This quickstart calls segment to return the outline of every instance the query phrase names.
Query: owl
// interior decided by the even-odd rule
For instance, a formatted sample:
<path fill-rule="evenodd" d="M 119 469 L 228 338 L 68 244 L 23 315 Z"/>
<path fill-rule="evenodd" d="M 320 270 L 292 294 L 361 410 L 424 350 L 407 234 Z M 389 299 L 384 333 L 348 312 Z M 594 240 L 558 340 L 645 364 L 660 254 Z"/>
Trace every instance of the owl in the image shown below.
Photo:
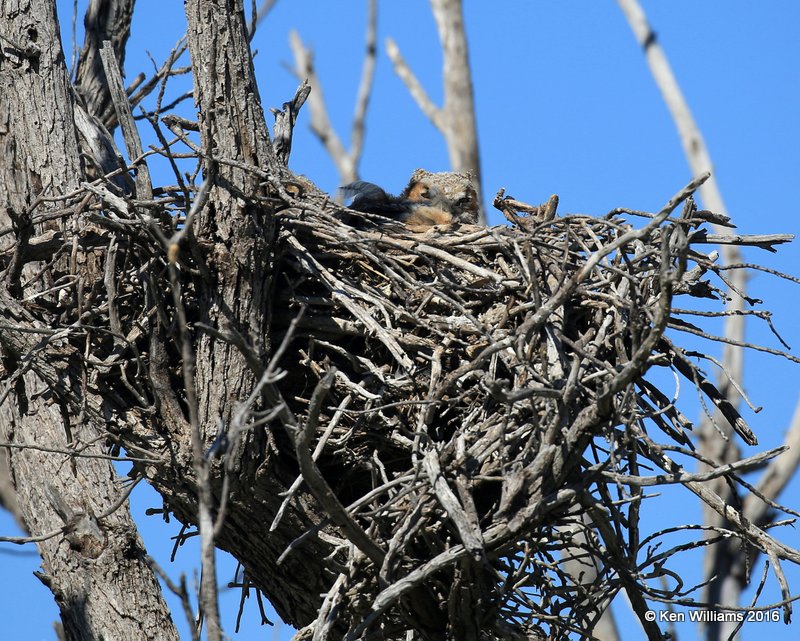
<path fill-rule="evenodd" d="M 446 172 L 434 173 L 418 168 L 412 175 L 407 186 L 399 196 L 393 196 L 375 184 L 363 181 L 359 181 L 343 186 L 341 190 L 345 197 L 352 197 L 351 209 L 367 213 L 375 214 L 401 221 L 410 231 L 421 232 L 440 226 L 449 227 L 455 224 L 477 224 L 479 220 L 479 207 L 477 193 L 470 174 L 459 172 Z"/>

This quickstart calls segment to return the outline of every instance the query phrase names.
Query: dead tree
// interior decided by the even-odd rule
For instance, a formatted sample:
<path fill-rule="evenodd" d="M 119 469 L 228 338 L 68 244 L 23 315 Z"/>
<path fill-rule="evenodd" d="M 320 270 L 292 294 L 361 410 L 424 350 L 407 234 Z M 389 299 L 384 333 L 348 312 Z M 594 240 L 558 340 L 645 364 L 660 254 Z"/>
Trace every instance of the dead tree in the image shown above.
<path fill-rule="evenodd" d="M 483 194 L 471 68 L 461 0 L 431 0 L 431 7 L 437 26 L 443 59 L 443 84 L 444 102 L 441 107 L 435 104 L 403 58 L 397 44 L 390 37 L 386 42 L 387 52 L 393 63 L 396 72 L 423 113 L 442 134 L 446 142 L 452 171 L 470 172 L 474 177 L 479 197 Z"/>
<path fill-rule="evenodd" d="M 323 96 L 321 82 L 314 65 L 313 54 L 304 44 L 296 31 L 290 32 L 290 44 L 295 61 L 294 72 L 298 79 L 308 81 L 312 90 L 309 101 L 309 108 L 311 112 L 311 129 L 324 146 L 328 154 L 336 167 L 341 186 L 356 181 L 359 177 L 359 166 L 364 146 L 366 114 L 372 91 L 375 72 L 377 51 L 376 43 L 377 33 L 377 0 L 369 0 L 366 33 L 365 53 L 351 128 L 350 147 L 348 151 L 331 123 Z"/>
<path fill-rule="evenodd" d="M 636 0 L 617 0 L 646 58 L 648 65 L 674 120 L 685 154 L 694 175 L 712 171 L 711 156 L 664 52 L 642 8 Z M 730 504 L 743 504 L 743 513 L 748 520 L 764 526 L 779 515 L 768 510 L 769 502 L 777 499 L 795 473 L 800 462 L 800 448 L 796 447 L 800 436 L 800 410 L 787 430 L 785 444 L 789 449 L 786 455 L 771 462 L 755 485 L 767 501 L 760 500 L 719 478 L 715 482 L 714 490 Z M 747 302 L 747 271 L 730 269 L 727 286 L 732 295 L 728 295 L 724 337 L 733 341 L 723 345 L 722 370 L 717 377 L 720 392 L 737 408 L 741 403 L 741 396 L 734 381 L 742 381 L 744 374 L 744 349 L 738 344 L 744 340 Z M 754 551 L 729 544 L 708 546 L 705 553 L 704 569 L 706 600 L 734 606 L 740 605 L 742 592 L 751 580 L 748 570 L 753 561 Z M 723 417 L 714 412 L 708 414 L 700 426 L 698 437 L 700 453 L 709 459 L 727 464 L 741 459 L 741 451 Z M 721 214 L 728 214 L 717 183 L 713 177 L 698 190 L 701 200 L 705 206 Z M 705 638 L 709 641 L 728 639 L 736 632 L 738 621 L 712 621 L 705 623 Z M 737 265 L 745 261 L 740 248 L 734 245 L 722 245 L 721 260 L 723 266 Z M 706 507 L 704 511 L 705 524 L 710 526 L 707 537 L 714 526 L 727 526 L 725 517 Z"/>
<path fill-rule="evenodd" d="M 696 208 L 692 195 L 706 177 L 693 181 L 656 213 L 618 209 L 599 217 L 557 215 L 556 200 L 532 207 L 499 193 L 494 203 L 511 224 L 418 234 L 374 216 L 345 210 L 285 166 L 302 91 L 278 117 L 270 138 L 255 83 L 242 2 L 186 1 L 198 121 L 158 112 L 150 119 L 164 145 L 155 152 L 141 150 L 111 47 L 99 52 L 131 160 L 120 188 L 120 169 L 89 181 L 78 149 L 74 112 L 51 6 L 40 0 L 2 38 L 0 123 L 5 154 L 0 156 L 0 319 L 2 440 L 24 521 L 38 547 L 69 633 L 78 638 L 105 629 L 112 598 L 103 577 L 116 576 L 118 589 L 139 596 L 133 630 L 118 629 L 119 638 L 176 636 L 108 459 L 122 453 L 163 498 L 165 509 L 201 535 L 203 571 L 201 602 L 209 638 L 222 637 L 216 610 L 214 548 L 228 550 L 243 564 L 246 585 L 265 594 L 302 639 L 533 639 L 590 634 L 608 598 L 624 590 L 650 639 L 664 638 L 660 626 L 646 615 L 649 602 L 691 605 L 697 592 L 672 569 L 673 559 L 687 549 L 737 540 L 764 553 L 782 590 L 787 621 L 792 597 L 781 566 L 800 562 L 800 552 L 780 542 L 778 522 L 768 532 L 718 496 L 710 482 L 742 483 L 741 474 L 783 453 L 782 447 L 692 474 L 691 422 L 679 411 L 674 394 L 651 383 L 652 370 L 670 371 L 720 411 L 737 436 L 753 446 L 756 436 L 699 365 L 706 354 L 685 351 L 676 337 L 685 331 L 715 342 L 698 324 L 703 317 L 724 315 L 720 288 L 726 277 L 708 243 L 749 245 L 770 250 L 790 237 L 708 233 L 708 223 L 731 227 L 726 217 Z M 703 540 L 700 526 L 678 522 L 655 533 L 640 530 L 640 513 L 650 507 L 644 488 L 677 483 L 727 520 Z M 603 562 L 592 581 L 576 581 L 561 554 L 567 548 Z M 153 184 L 145 167 L 152 152 L 174 160 L 175 184 Z"/>

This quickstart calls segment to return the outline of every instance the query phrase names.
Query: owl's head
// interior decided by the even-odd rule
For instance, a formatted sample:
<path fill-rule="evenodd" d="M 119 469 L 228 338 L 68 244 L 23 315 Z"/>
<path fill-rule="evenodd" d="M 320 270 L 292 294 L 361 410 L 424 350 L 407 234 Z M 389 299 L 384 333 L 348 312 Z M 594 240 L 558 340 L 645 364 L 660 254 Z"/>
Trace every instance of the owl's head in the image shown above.
<path fill-rule="evenodd" d="M 476 224 L 479 220 L 479 206 L 477 194 L 471 174 L 464 172 L 445 172 L 433 173 L 423 169 L 417 169 L 413 173 L 409 182 L 401 197 L 408 200 L 418 202 L 429 202 L 433 205 L 451 212 L 455 222 L 466 224 Z"/>

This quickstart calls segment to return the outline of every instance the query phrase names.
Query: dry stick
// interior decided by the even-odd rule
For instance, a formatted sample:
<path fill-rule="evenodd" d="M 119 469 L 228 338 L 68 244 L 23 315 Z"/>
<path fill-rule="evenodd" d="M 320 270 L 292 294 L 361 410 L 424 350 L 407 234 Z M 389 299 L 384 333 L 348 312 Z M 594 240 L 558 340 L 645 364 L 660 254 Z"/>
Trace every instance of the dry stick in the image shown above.
<path fill-rule="evenodd" d="M 272 110 L 275 117 L 275 121 L 273 129 L 273 145 L 277 160 L 284 165 L 288 166 L 292 145 L 293 130 L 295 125 L 298 113 L 312 91 L 307 79 L 303 81 L 298 87 L 292 100 L 285 102 L 280 110 Z"/>
<path fill-rule="evenodd" d="M 626 593 L 633 609 L 650 641 L 659 641 L 664 638 L 657 623 L 649 617 L 649 608 L 640 590 L 632 570 L 633 560 L 627 559 L 625 548 L 621 543 L 616 535 L 613 522 L 609 522 L 609 515 L 589 497 L 583 497 L 584 501 L 592 521 L 602 537 L 607 554 L 616 561 L 615 568 L 619 573 Z"/>
<path fill-rule="evenodd" d="M 784 439 L 784 446 L 789 450 L 784 455 L 777 459 L 765 470 L 757 484 L 757 491 L 770 499 L 775 500 L 793 477 L 800 461 L 800 401 L 798 401 L 789 429 Z M 765 521 L 769 510 L 768 504 L 762 501 L 755 495 L 749 494 L 744 498 L 743 513 L 748 521 L 760 524 Z"/>
<path fill-rule="evenodd" d="M 309 269 L 326 281 L 331 291 L 331 296 L 345 307 L 368 328 L 376 334 L 396 359 L 399 365 L 407 371 L 411 371 L 414 366 L 413 362 L 400 346 L 395 337 L 382 326 L 365 310 L 354 300 L 349 296 L 340 293 L 343 285 L 333 274 L 322 265 L 294 238 L 290 237 L 287 241 L 297 250 Z"/>
<path fill-rule="evenodd" d="M 324 641 L 330 638 L 329 634 L 336 620 L 336 606 L 339 600 L 341 600 L 343 589 L 347 581 L 347 575 L 341 572 L 325 596 L 317 618 L 313 624 L 313 632 L 312 641 Z"/>
<path fill-rule="evenodd" d="M 311 440 L 316 431 L 321 410 L 335 378 L 336 369 L 330 369 L 318 383 L 311 397 L 307 418 L 304 426 L 292 428 L 288 430 L 294 442 L 296 455 L 304 479 L 312 492 L 334 522 L 341 527 L 351 541 L 379 567 L 385 555 L 383 551 L 355 521 L 341 504 L 321 474 L 310 454 Z"/>
<path fill-rule="evenodd" d="M 181 574 L 180 585 L 176 585 L 156 561 L 149 555 L 145 557 L 145 561 L 155 574 L 157 574 L 171 592 L 179 598 L 185 616 L 192 636 L 192 641 L 200 641 L 200 633 L 196 625 L 196 618 L 192 608 L 186 584 L 185 575 Z"/>
<path fill-rule="evenodd" d="M 133 160 L 143 155 L 142 144 L 132 114 L 129 100 L 125 91 L 120 72 L 111 43 L 107 41 L 101 46 L 100 53 L 114 106 L 122 131 L 129 157 Z M 152 183 L 146 162 L 142 161 L 136 168 L 137 197 L 141 199 L 151 199 L 153 194 Z"/>
<path fill-rule="evenodd" d="M 760 597 L 766 582 L 768 576 L 769 562 L 764 562 L 761 578 L 750 603 L 750 610 L 754 609 Z M 747 620 L 747 617 L 741 617 L 741 620 L 737 624 L 728 639 L 735 639 L 739 631 Z"/>
<path fill-rule="evenodd" d="M 422 583 L 431 575 L 451 565 L 470 553 L 463 544 L 457 544 L 436 556 L 381 591 L 372 603 L 370 614 L 346 636 L 345 641 L 355 641 L 376 621 L 378 617 L 409 591 Z M 499 523 L 487 529 L 484 538 L 487 549 L 492 550 L 518 535 L 519 531 L 511 528 L 509 524 Z M 537 505 L 529 520 L 562 506 L 570 500 L 575 498 L 576 494 L 574 490 L 561 490 L 551 497 L 547 497 Z"/>
<path fill-rule="evenodd" d="M 323 452 L 329 438 L 342 416 L 346 408 L 352 399 L 351 394 L 343 398 L 333 417 L 320 438 L 312 454 L 312 461 L 316 462 L 319 457 Z M 303 478 L 302 474 L 300 474 L 285 493 L 285 498 L 278 509 L 268 531 L 272 532 L 276 530 L 292 498 L 301 485 Z"/>
<path fill-rule="evenodd" d="M 176 264 L 171 263 L 168 269 L 179 332 L 181 346 L 182 368 L 184 386 L 191 430 L 192 456 L 193 469 L 196 479 L 198 502 L 198 528 L 200 536 L 201 583 L 200 588 L 201 611 L 208 618 L 208 635 L 210 640 L 220 639 L 221 625 L 219 613 L 215 559 L 214 532 L 214 520 L 212 514 L 213 494 L 211 489 L 209 464 L 204 457 L 203 446 L 198 413 L 198 402 L 195 381 L 196 364 L 194 351 L 192 347 L 186 313 L 183 303 L 180 278 Z"/>
<path fill-rule="evenodd" d="M 736 245 L 751 246 L 758 247 L 774 253 L 777 251 L 773 246 L 777 244 L 782 244 L 791 242 L 795 239 L 795 234 L 769 234 L 759 235 L 727 234 L 709 234 L 704 233 L 694 235 L 692 242 L 700 244 L 718 244 L 726 246 Z"/>
<path fill-rule="evenodd" d="M 464 545 L 475 560 L 479 561 L 484 557 L 485 551 L 480 526 L 477 522 L 472 522 L 454 494 L 442 472 L 438 455 L 435 449 L 431 449 L 423 455 L 422 464 L 430 483 L 437 498 L 456 528 Z"/>
<path fill-rule="evenodd" d="M 773 554 L 778 558 L 787 559 L 800 565 L 800 551 L 775 540 L 760 527 L 748 521 L 745 516 L 723 500 L 719 495 L 702 484 L 694 481 L 688 481 L 684 485 L 702 499 L 707 505 L 721 516 L 735 525 L 746 540 L 768 555 Z M 651 452 L 656 455 L 650 459 L 670 473 L 680 473 L 681 467 L 660 450 L 655 444 L 651 442 Z M 791 613 L 791 603 L 787 602 L 784 606 L 786 616 Z M 780 583 L 782 573 L 781 569 L 774 569 Z"/>
<path fill-rule="evenodd" d="M 792 598 L 786 577 L 784 573 L 778 556 L 773 548 L 769 548 L 766 552 L 773 566 L 773 571 L 779 584 L 784 603 L 783 612 L 784 610 L 784 623 L 788 625 L 791 620 L 792 608 L 791 604 Z"/>
<path fill-rule="evenodd" d="M 368 232 L 363 235 L 389 247 L 403 247 L 445 261 L 478 277 L 488 279 L 494 282 L 502 282 L 503 278 L 497 273 L 454 255 L 427 242 L 408 238 L 388 236 L 384 234 L 373 232 Z"/>
<path fill-rule="evenodd" d="M 599 249 L 587 258 L 580 269 L 568 280 L 542 305 L 519 326 L 517 334 L 520 338 L 527 337 L 547 319 L 553 311 L 562 305 L 578 285 L 588 278 L 592 271 L 605 256 L 630 243 L 648 236 L 663 222 L 676 207 L 693 193 L 710 176 L 706 174 L 693 180 L 670 199 L 662 210 L 642 228 L 630 230 Z M 457 380 L 475 368 L 495 353 L 512 345 L 514 341 L 512 336 L 486 346 L 472 361 L 460 366 L 450 373 L 434 399 L 438 401 Z M 431 406 L 430 413 L 436 409 Z"/>
<path fill-rule="evenodd" d="M 0 535 L 0 542 L 5 542 L 20 545 L 28 543 L 32 543 L 41 542 L 62 535 L 68 535 L 74 528 L 74 523 L 70 522 L 62 527 L 52 531 L 35 536 L 5 537 Z M 121 507 L 138 484 L 142 477 L 139 477 L 120 493 L 120 494 L 108 508 L 94 518 L 99 521 L 109 516 Z"/>
<path fill-rule="evenodd" d="M 167 251 L 168 260 L 172 265 L 177 261 L 179 245 L 181 242 L 190 231 L 194 219 L 207 203 L 211 189 L 215 184 L 218 164 L 213 162 L 208 165 L 207 175 L 196 194 L 183 226 L 172 235 L 165 247 Z"/>
<path fill-rule="evenodd" d="M 728 345 L 751 349 L 773 355 L 779 356 L 796 363 L 800 363 L 800 357 L 789 354 L 787 352 L 777 349 L 765 347 L 745 341 L 729 338 L 727 335 L 721 336 L 716 335 L 678 323 L 668 323 L 671 329 L 695 335 Z M 737 313 L 736 316 L 741 316 Z"/>
<path fill-rule="evenodd" d="M 144 100 L 155 88 L 160 82 L 164 82 L 168 77 L 185 74 L 191 72 L 191 67 L 184 67 L 173 69 L 172 64 L 183 55 L 188 47 L 185 34 L 177 42 L 171 51 L 168 59 L 151 78 L 145 81 L 142 79 L 135 87 L 131 87 L 125 92 L 130 95 L 129 101 L 132 106 L 136 106 Z M 170 105 L 165 108 L 171 108 Z"/>
<path fill-rule="evenodd" d="M 697 473 L 677 472 L 664 475 L 646 476 L 638 476 L 621 474 L 604 470 L 600 471 L 601 475 L 615 482 L 640 487 L 692 482 L 703 482 L 721 477 L 735 472 L 743 473 L 759 467 L 766 461 L 784 453 L 790 448 L 784 445 L 732 463 L 717 467 L 710 471 Z"/>
<path fill-rule="evenodd" d="M 669 339 L 662 337 L 666 349 L 661 350 L 669 355 L 672 365 L 688 380 L 694 382 L 698 390 L 703 392 L 711 401 L 734 430 L 750 445 L 754 445 L 758 442 L 754 434 L 736 408 L 700 371 L 687 357 L 683 350 L 673 345 Z M 719 460 L 712 456 L 706 456 L 711 460 Z M 711 338 L 709 335 L 704 338 Z"/>
<path fill-rule="evenodd" d="M 73 449 L 66 449 L 40 446 L 33 443 L 0 442 L 0 448 L 19 449 L 27 449 L 49 453 L 62 454 L 68 457 L 96 459 L 120 462 L 138 462 L 150 464 L 163 464 L 167 462 L 167 458 L 158 458 L 122 456 L 116 456 L 108 454 L 88 453 Z M 108 437 L 104 433 L 103 438 Z"/>

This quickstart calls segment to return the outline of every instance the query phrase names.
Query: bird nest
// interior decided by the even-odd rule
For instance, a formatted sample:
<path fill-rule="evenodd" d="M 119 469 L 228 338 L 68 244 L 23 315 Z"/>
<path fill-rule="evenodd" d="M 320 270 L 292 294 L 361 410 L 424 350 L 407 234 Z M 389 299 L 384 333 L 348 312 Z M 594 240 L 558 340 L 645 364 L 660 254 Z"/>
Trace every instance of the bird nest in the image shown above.
<path fill-rule="evenodd" d="M 413 629 L 423 638 L 528 639 L 590 631 L 613 595 L 623 589 L 646 627 L 646 598 L 687 603 L 687 589 L 668 568 L 672 555 L 701 544 L 696 538 L 654 553 L 675 528 L 646 533 L 639 526 L 643 486 L 680 482 L 729 521 L 724 537 L 736 537 L 778 560 L 800 561 L 799 555 L 744 519 L 702 482 L 723 476 L 736 483 L 737 474 L 777 454 L 778 449 L 695 476 L 683 468 L 695 455 L 688 434 L 692 427 L 656 373 L 670 372 L 688 381 L 748 444 L 757 440 L 734 406 L 710 381 L 694 357 L 664 332 L 670 328 L 716 340 L 687 320 L 691 305 L 675 306 L 676 296 L 713 305 L 702 314 L 722 316 L 728 272 L 705 249 L 710 242 L 773 247 L 787 236 L 754 237 L 708 233 L 706 225 L 728 226 L 727 219 L 697 209 L 691 197 L 699 182 L 686 186 L 658 213 L 616 210 L 603 217 L 556 216 L 556 200 L 534 207 L 500 195 L 494 201 L 511 225 L 409 232 L 401 225 L 343 209 L 294 176 L 273 187 L 281 196 L 251 203 L 269 219 L 277 208 L 277 241 L 269 316 L 272 362 L 264 365 L 232 327 L 211 327 L 203 305 L 217 283 L 210 274 L 231 269 L 222 249 L 207 250 L 188 233 L 192 225 L 170 213 L 175 195 L 142 204 L 160 215 L 139 216 L 137 203 L 94 183 L 66 197 L 64 207 L 50 215 L 91 221 L 72 236 L 53 229 L 34 239 L 22 232 L 1 257 L 15 283 L 25 260 L 46 260 L 52 273 L 33 304 L 3 294 L 2 303 L 24 329 L 4 328 L 4 341 L 47 382 L 64 405 L 106 428 L 117 445 L 153 458 L 136 458 L 137 469 L 163 492 L 184 522 L 193 521 L 193 480 L 184 463 L 196 447 L 180 424 L 190 422 L 193 393 L 179 372 L 205 336 L 233 344 L 246 355 L 255 386 L 248 405 L 240 397 L 230 425 L 219 425 L 218 416 L 200 416 L 212 481 L 223 506 L 237 455 L 241 464 L 227 516 L 236 525 L 270 515 L 274 544 L 248 559 L 247 529 L 221 529 L 220 543 L 238 554 L 255 585 L 272 597 L 288 557 L 301 558 L 319 584 L 301 608 L 297 595 L 278 594 L 278 610 L 303 625 L 299 638 L 404 638 Z M 221 442 L 246 430 L 254 438 L 239 449 Z M 260 456 L 272 461 L 245 476 L 245 462 Z M 260 451 L 257 427 L 267 424 L 270 447 Z M 75 263 L 86 273 L 71 295 Z M 180 251 L 169 235 L 185 238 L 191 252 Z M 265 468 L 282 478 L 265 482 Z M 43 348 L 36 332 L 52 336 Z"/>
<path fill-rule="evenodd" d="M 691 195 L 699 184 L 691 183 L 656 214 L 616 210 L 603 217 L 555 216 L 555 200 L 536 208 L 498 194 L 495 203 L 512 225 L 414 234 L 378 224 L 359 230 L 318 208 L 290 208 L 283 213 L 273 330 L 287 376 L 279 385 L 284 399 L 306 423 L 290 432 L 304 481 L 324 506 L 329 520 L 353 547 L 311 630 L 346 629 L 353 640 L 376 626 L 388 636 L 411 627 L 435 633 L 444 617 L 450 638 L 538 638 L 545 626 L 554 637 L 592 625 L 612 594 L 636 585 L 639 593 L 674 599 L 685 586 L 655 587 L 667 558 L 641 556 L 638 526 L 643 468 L 678 479 L 684 473 L 682 454 L 692 455 L 691 424 L 652 373 L 669 371 L 687 380 L 749 445 L 757 439 L 733 405 L 714 387 L 691 354 L 665 334 L 669 327 L 711 337 L 684 318 L 674 298 L 723 301 L 725 277 L 713 254 L 701 251 L 709 241 L 770 246 L 787 238 L 711 235 L 707 223 L 730 227 L 725 218 L 697 209 Z M 644 618 L 644 601 L 631 600 Z M 733 534 L 753 541 L 744 527 Z M 648 539 L 657 546 L 661 532 Z"/>

